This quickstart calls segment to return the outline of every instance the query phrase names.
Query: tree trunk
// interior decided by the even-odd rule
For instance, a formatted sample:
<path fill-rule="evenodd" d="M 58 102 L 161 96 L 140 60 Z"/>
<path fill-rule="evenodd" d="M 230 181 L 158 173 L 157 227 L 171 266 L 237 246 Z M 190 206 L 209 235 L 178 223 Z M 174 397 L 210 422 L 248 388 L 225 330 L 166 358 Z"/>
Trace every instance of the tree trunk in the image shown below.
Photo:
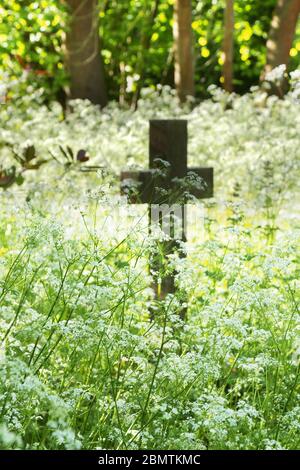
<path fill-rule="evenodd" d="M 104 106 L 107 104 L 107 97 L 104 74 L 104 68 L 101 54 L 99 32 L 99 19 L 98 4 L 97 0 L 65 0 L 69 7 L 71 16 L 69 28 L 66 39 L 67 59 L 67 65 L 70 76 L 70 86 L 71 98 L 89 99 L 92 103 Z"/>
<path fill-rule="evenodd" d="M 267 62 L 265 70 L 265 73 L 282 64 L 288 65 L 289 61 L 289 55 L 292 45 L 295 33 L 296 26 L 300 11 L 300 0 L 278 0 L 276 7 L 274 12 L 268 39 L 267 42 Z"/>
<path fill-rule="evenodd" d="M 174 7 L 174 25 L 173 29 L 174 43 L 175 73 L 174 78 L 177 92 L 181 102 L 184 102 L 188 96 L 194 96 L 195 92 L 194 79 L 194 68 L 193 45 L 193 35 L 191 26 L 192 18 L 192 7 L 191 0 L 175 0 Z"/>
<path fill-rule="evenodd" d="M 223 54 L 224 60 L 223 69 L 224 85 L 224 89 L 229 92 L 233 92 L 233 59 L 234 37 L 234 0 L 226 0 L 226 5 L 224 15 L 224 31 Z"/>
<path fill-rule="evenodd" d="M 155 0 L 149 13 L 148 26 L 147 28 L 144 28 L 144 31 L 141 36 L 141 51 L 138 57 L 135 69 L 136 73 L 140 76 L 137 86 L 136 92 L 134 94 L 132 101 L 132 108 L 137 110 L 137 105 L 141 90 L 144 84 L 144 81 L 146 69 L 147 54 L 149 50 L 151 42 L 151 33 L 158 11 L 160 0 Z"/>

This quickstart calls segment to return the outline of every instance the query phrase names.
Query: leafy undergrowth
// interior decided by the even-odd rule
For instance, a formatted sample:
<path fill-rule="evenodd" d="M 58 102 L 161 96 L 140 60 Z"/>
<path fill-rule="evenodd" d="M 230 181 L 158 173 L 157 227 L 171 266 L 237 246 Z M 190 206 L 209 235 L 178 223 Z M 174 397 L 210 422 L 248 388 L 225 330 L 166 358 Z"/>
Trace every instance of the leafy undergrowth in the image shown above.
<path fill-rule="evenodd" d="M 209 160 L 216 168 L 216 198 L 205 203 L 202 232 L 190 230 L 186 259 L 174 254 L 169 263 L 177 268 L 178 292 L 159 302 L 154 299 L 147 262 L 158 241 L 147 234 L 146 208 L 125 208 L 113 198 L 119 189 L 111 176 L 82 174 L 74 169 L 67 170 L 55 161 L 28 176 L 21 187 L 13 186 L 1 193 L 0 262 L 0 447 L 35 449 L 164 449 L 294 449 L 300 447 L 299 364 L 300 347 L 299 326 L 299 209 L 297 205 L 299 174 L 299 105 L 289 94 L 285 101 L 263 97 L 256 93 L 231 100 L 230 110 L 224 107 L 225 94 L 199 105 L 189 115 L 191 134 L 190 152 L 193 164 Z M 87 149 L 98 164 L 102 162 L 102 152 L 118 171 L 136 155 L 136 163 L 141 164 L 146 140 L 146 123 L 153 109 L 153 96 L 143 101 L 137 114 L 112 108 L 101 114 L 91 106 L 78 102 L 74 114 L 60 123 L 56 112 L 39 109 L 45 120 L 34 117 L 27 102 L 26 107 L 0 109 L 5 124 L 1 132 L 3 161 L 12 162 L 11 143 L 18 150 L 29 143 L 36 146 L 42 158 L 47 158 L 49 147 L 54 153 L 57 142 Z M 160 97 L 158 115 L 182 116 L 176 100 L 166 94 Z M 185 321 L 178 315 L 182 302 L 189 300 Z"/>

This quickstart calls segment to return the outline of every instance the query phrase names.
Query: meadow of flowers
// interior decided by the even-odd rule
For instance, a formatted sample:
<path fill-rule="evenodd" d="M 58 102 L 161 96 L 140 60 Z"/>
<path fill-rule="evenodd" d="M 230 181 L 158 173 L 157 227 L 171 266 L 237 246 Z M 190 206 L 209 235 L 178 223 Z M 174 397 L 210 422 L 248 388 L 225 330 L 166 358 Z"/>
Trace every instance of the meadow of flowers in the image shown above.
<path fill-rule="evenodd" d="M 211 89 L 212 98 L 194 107 L 181 108 L 170 89 L 144 90 L 137 111 L 125 110 L 112 103 L 104 112 L 83 101 L 72 102 L 72 111 L 64 115 L 58 104 L 42 105 L 38 93 L 0 106 L 0 158 L 2 170 L 12 167 L 19 175 L 18 180 L 0 193 L 0 449 L 300 449 L 300 345 L 299 304 L 300 216 L 299 72 L 292 75 L 292 89 L 283 101 L 256 89 L 243 97 L 229 96 L 215 88 Z M 201 232 L 190 227 L 186 259 L 174 254 L 169 261 L 169 270 L 176 266 L 178 290 L 159 302 L 153 296 L 147 262 L 158 241 L 147 232 L 146 207 L 126 207 L 119 197 L 119 172 L 126 167 L 143 167 L 148 164 L 148 119 L 176 117 L 189 120 L 189 163 L 215 166 L 215 198 L 203 202 Z M 90 157 L 89 164 L 101 166 L 96 173 L 82 173 L 80 164 L 65 160 L 67 145 L 74 153 L 84 148 Z M 20 169 L 20 156 L 33 144 L 36 152 L 35 161 L 42 162 L 39 169 Z M 189 307 L 184 321 L 177 313 L 186 299 Z"/>

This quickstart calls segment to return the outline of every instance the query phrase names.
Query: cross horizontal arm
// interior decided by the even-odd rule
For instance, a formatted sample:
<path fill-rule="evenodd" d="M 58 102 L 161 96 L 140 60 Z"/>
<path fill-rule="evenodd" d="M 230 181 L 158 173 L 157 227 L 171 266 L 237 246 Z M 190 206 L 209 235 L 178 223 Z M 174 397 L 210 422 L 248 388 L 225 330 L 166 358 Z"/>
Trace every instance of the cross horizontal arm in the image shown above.
<path fill-rule="evenodd" d="M 196 199 L 213 198 L 214 175 L 214 171 L 212 167 L 188 167 L 188 172 L 196 173 L 195 174 L 202 179 L 203 183 L 203 188 L 194 188 L 190 190 L 190 194 L 192 194 Z"/>
<path fill-rule="evenodd" d="M 161 203 L 161 197 L 158 190 L 166 189 L 167 190 L 172 191 L 172 186 L 175 192 L 177 188 L 177 184 L 169 185 L 166 180 L 162 178 L 160 179 L 153 170 L 145 170 L 141 171 L 121 171 L 121 194 L 127 196 L 128 202 L 136 204 L 139 203 L 143 204 L 148 203 Z M 195 174 L 203 180 L 203 186 L 192 187 L 188 189 L 189 194 L 193 195 L 195 198 L 200 199 L 213 197 L 213 168 L 205 168 L 193 167 L 188 169 L 188 172 L 191 172 Z"/>
<path fill-rule="evenodd" d="M 152 188 L 151 186 L 152 174 L 151 170 L 146 170 L 144 171 L 122 171 L 120 176 L 121 184 L 121 195 L 126 195 L 129 203 L 136 204 L 142 204 L 151 202 L 151 192 Z"/>

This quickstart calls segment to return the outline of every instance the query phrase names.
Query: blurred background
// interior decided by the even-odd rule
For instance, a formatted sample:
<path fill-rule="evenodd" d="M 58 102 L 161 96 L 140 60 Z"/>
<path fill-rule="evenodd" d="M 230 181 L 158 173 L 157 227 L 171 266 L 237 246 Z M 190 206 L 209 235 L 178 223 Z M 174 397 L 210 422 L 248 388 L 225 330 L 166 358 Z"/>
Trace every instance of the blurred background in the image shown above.
<path fill-rule="evenodd" d="M 174 87 L 183 102 L 188 95 L 200 100 L 206 97 L 208 87 L 213 84 L 238 93 L 244 93 L 264 79 L 266 72 L 283 63 L 292 70 L 298 67 L 300 55 L 300 29 L 299 22 L 300 0 L 87 0 L 48 0 L 32 1 L 2 0 L 0 8 L 0 80 L 5 90 L 5 100 L 20 94 L 29 93 L 36 89 L 42 89 L 44 101 L 58 100 L 64 105 L 68 97 L 88 99 L 94 103 L 104 106 L 109 100 L 116 100 L 122 105 L 136 107 L 141 89 L 145 87 L 155 87 L 159 84 Z"/>

